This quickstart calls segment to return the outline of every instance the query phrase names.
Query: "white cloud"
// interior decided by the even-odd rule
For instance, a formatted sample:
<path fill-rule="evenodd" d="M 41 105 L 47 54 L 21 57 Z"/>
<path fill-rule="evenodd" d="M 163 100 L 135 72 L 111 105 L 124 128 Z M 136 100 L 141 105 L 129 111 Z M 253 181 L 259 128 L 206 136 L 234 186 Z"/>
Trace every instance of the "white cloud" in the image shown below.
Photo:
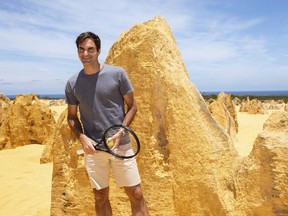
<path fill-rule="evenodd" d="M 12 92 L 12 87 L 3 86 L 4 83 L 18 83 L 20 88 L 25 88 L 24 84 L 20 86 L 21 82 L 31 84 L 31 80 L 37 80 L 43 85 L 33 84 L 41 91 L 50 89 L 45 87 L 41 90 L 42 86 L 47 86 L 52 83 L 55 87 L 59 79 L 58 87 L 62 85 L 68 77 L 79 70 L 81 66 L 78 60 L 74 41 L 80 32 L 89 30 L 99 34 L 102 40 L 102 54 L 99 60 L 104 61 L 110 48 L 122 32 L 129 30 L 133 25 L 147 21 L 157 16 L 163 16 L 170 26 L 190 75 L 191 79 L 203 89 L 211 89 L 236 87 L 240 89 L 245 88 L 239 81 L 250 84 L 249 77 L 258 78 L 257 86 L 266 85 L 271 79 L 271 73 L 276 74 L 279 78 L 274 77 L 275 83 L 275 88 L 279 87 L 284 88 L 283 80 L 287 79 L 287 53 L 285 44 L 287 40 L 287 28 L 281 31 L 281 35 L 274 32 L 272 36 L 266 23 L 272 18 L 266 14 L 258 14 L 256 9 L 254 14 L 246 16 L 238 11 L 242 8 L 253 6 L 249 1 L 232 0 L 228 2 L 223 0 L 216 1 L 208 0 L 203 1 L 195 0 L 173 0 L 164 2 L 160 0 L 135 1 L 131 0 L 116 1 L 72 0 L 53 0 L 49 1 L 27 0 L 0 1 L 0 78 L 0 88 Z M 267 7 L 269 12 L 269 5 L 262 4 Z M 277 80 L 282 85 L 276 85 Z M 206 82 L 213 79 L 213 83 Z M 251 82 L 250 87 L 254 87 Z"/>

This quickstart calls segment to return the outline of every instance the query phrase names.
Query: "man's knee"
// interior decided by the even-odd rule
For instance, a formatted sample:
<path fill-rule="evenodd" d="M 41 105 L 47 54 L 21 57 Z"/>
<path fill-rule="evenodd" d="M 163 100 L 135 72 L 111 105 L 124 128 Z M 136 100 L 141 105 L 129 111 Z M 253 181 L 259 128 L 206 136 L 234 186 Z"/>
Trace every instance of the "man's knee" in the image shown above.
<path fill-rule="evenodd" d="M 126 188 L 125 189 L 125 190 L 128 195 L 128 196 L 132 202 L 138 202 L 142 200 L 143 199 L 143 195 L 140 185 L 135 186 Z"/>
<path fill-rule="evenodd" d="M 105 204 L 105 203 L 109 201 L 109 188 L 105 188 L 100 190 L 93 189 L 95 201 L 96 203 L 96 205 L 100 205 L 100 206 Z"/>
<path fill-rule="evenodd" d="M 143 194 L 140 186 L 136 187 L 136 188 L 134 192 L 134 195 L 135 199 L 140 200 L 144 199 L 143 198 Z"/>

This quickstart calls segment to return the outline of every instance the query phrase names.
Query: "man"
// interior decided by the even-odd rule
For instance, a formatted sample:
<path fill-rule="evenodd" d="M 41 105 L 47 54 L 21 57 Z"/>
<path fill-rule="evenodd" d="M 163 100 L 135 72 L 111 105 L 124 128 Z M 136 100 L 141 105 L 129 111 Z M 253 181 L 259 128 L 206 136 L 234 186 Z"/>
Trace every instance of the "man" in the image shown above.
<path fill-rule="evenodd" d="M 148 215 L 148 210 L 141 189 L 140 182 L 141 182 L 135 158 L 125 160 L 116 158 L 105 152 L 95 150 L 93 144 L 99 142 L 104 132 L 108 127 L 116 124 L 120 124 L 128 126 L 132 121 L 137 111 L 137 106 L 133 94 L 133 89 L 126 73 L 122 68 L 105 64 L 104 66 L 100 64 L 98 58 L 100 54 L 101 46 L 100 38 L 92 32 L 84 32 L 79 35 L 76 40 L 76 44 L 78 51 L 78 56 L 83 65 L 83 69 L 68 80 L 65 88 L 66 100 L 68 104 L 68 124 L 82 144 L 83 149 L 85 153 L 85 165 L 94 194 L 95 200 L 95 209 L 98 216 L 107 216 L 112 214 L 109 198 L 109 174 L 111 165 L 117 185 L 123 187 L 131 202 L 132 215 Z M 80 111 L 81 123 L 77 115 L 78 106 Z M 124 108 L 126 103 L 127 109 L 126 114 Z"/>

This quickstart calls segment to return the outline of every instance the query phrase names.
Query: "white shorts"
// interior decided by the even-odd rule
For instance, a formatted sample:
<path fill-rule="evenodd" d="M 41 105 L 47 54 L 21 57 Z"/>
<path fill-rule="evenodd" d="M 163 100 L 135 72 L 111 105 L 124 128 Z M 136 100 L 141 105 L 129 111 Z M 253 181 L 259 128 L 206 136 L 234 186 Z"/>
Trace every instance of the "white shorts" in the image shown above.
<path fill-rule="evenodd" d="M 105 188 L 109 186 L 110 170 L 110 166 L 112 169 L 117 186 L 122 187 L 128 187 L 138 185 L 141 181 L 138 169 L 136 160 L 135 158 L 123 159 L 118 158 L 108 153 L 102 151 L 98 151 L 98 152 L 92 155 L 85 154 L 84 158 L 85 162 L 86 170 L 88 174 L 91 186 L 97 190 Z"/>

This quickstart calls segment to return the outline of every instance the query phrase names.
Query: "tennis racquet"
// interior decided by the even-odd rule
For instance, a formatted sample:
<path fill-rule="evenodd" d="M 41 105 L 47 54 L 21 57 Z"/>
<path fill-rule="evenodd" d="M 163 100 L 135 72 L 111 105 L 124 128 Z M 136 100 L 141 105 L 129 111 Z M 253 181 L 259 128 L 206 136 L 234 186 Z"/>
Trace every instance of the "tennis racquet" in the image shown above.
<path fill-rule="evenodd" d="M 110 127 L 109 127 L 104 133 L 101 139 L 101 141 L 94 146 L 95 150 L 99 151 L 98 150 L 106 152 L 111 154 L 119 158 L 130 158 L 134 157 L 139 153 L 140 149 L 140 142 L 137 136 L 134 131 L 130 128 L 126 126 L 122 125 L 115 125 Z M 82 148 L 77 150 L 77 154 L 79 155 L 84 154 L 84 150 Z"/>

